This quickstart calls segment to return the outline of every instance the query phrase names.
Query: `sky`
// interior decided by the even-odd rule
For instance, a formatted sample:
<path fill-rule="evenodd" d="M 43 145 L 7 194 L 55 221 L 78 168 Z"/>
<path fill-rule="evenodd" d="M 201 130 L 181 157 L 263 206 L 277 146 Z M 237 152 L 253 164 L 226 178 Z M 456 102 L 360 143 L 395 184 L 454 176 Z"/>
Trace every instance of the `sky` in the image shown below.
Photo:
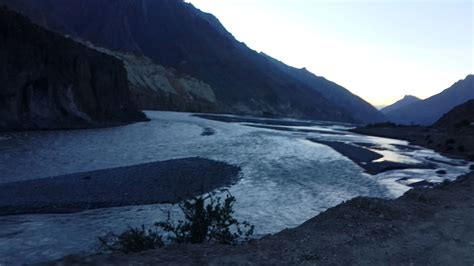
<path fill-rule="evenodd" d="M 300 68 L 305 67 L 316 75 L 325 77 L 341 85 L 376 106 L 382 106 L 390 104 L 409 94 L 423 99 L 440 92 L 474 71 L 474 0 L 280 0 L 186 0 L 201 10 L 215 15 L 221 22 L 236 38 L 258 52 L 263 52 L 292 66 Z"/>

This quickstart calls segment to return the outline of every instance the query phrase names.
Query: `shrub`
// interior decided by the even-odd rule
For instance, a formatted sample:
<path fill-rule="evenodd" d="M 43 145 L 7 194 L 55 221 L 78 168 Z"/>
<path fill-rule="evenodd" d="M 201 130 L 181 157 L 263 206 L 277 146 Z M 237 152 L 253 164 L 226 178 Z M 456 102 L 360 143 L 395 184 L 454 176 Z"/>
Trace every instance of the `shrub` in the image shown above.
<path fill-rule="evenodd" d="M 449 138 L 451 139 L 447 139 L 446 142 L 446 144 L 454 144 L 456 142 L 455 139 Z"/>
<path fill-rule="evenodd" d="M 167 221 L 158 222 L 154 224 L 155 230 L 150 229 L 146 230 L 144 226 L 140 228 L 131 228 L 119 235 L 113 234 L 109 234 L 104 237 L 98 237 L 104 249 L 112 251 L 121 251 L 127 253 L 134 253 L 157 248 L 164 246 L 163 237 L 158 231 L 160 229 L 165 232 L 169 233 L 168 239 L 175 243 L 187 243 L 194 244 L 208 242 L 223 244 L 236 244 L 239 239 L 243 237 L 247 240 L 253 235 L 254 227 L 246 221 L 240 222 L 233 217 L 234 213 L 233 207 L 236 201 L 234 196 L 228 194 L 222 203 L 219 197 L 215 198 L 210 195 L 207 197 L 200 196 L 181 202 L 179 206 L 183 213 L 185 220 L 180 220 L 176 223 L 172 220 L 169 212 Z"/>
<path fill-rule="evenodd" d="M 180 221 L 176 224 L 172 221 L 170 215 L 168 215 L 168 221 L 156 223 L 156 226 L 171 234 L 169 237 L 170 240 L 177 243 L 191 243 L 193 244 L 207 242 L 212 242 L 222 244 L 235 244 L 237 240 L 243 236 L 248 239 L 253 233 L 254 227 L 245 221 L 241 223 L 233 217 L 234 212 L 233 207 L 236 200 L 232 195 L 228 194 L 222 204 L 220 198 L 214 198 L 210 196 L 207 198 L 199 197 L 185 201 L 179 205 L 185 216 L 185 221 Z M 205 204 L 206 199 L 209 199 L 209 204 Z"/>
<path fill-rule="evenodd" d="M 471 123 L 469 120 L 465 119 L 462 120 L 462 121 L 455 124 L 454 123 L 454 127 L 458 129 L 466 127 L 468 127 L 472 124 Z"/>
<path fill-rule="evenodd" d="M 445 178 L 441 184 L 442 185 L 446 186 L 447 185 L 453 182 L 450 181 L 452 180 L 446 179 Z"/>
<path fill-rule="evenodd" d="M 440 170 L 436 171 L 437 174 L 442 175 L 446 175 L 447 173 L 447 171 L 445 170 Z"/>
<path fill-rule="evenodd" d="M 114 251 L 120 251 L 126 253 L 135 253 L 147 250 L 159 248 L 164 246 L 161 235 L 156 231 L 149 229 L 147 231 L 143 225 L 141 228 L 130 228 L 124 232 L 118 235 L 111 233 L 103 237 L 99 237 L 99 240 L 102 245 L 103 249 Z"/>

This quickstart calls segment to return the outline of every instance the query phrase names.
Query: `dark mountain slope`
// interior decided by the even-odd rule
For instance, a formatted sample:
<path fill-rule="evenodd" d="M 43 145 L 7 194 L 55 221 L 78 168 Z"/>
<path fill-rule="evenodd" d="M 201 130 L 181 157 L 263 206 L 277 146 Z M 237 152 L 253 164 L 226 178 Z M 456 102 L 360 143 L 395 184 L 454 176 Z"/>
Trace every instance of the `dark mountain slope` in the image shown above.
<path fill-rule="evenodd" d="M 70 128 L 96 126 L 112 123 L 144 120 L 145 116 L 134 108 L 130 101 L 129 90 L 127 82 L 125 69 L 120 61 L 112 57 L 95 51 L 57 34 L 44 29 L 18 14 L 0 6 L 0 129 L 6 130 L 25 129 L 37 129 Z"/>
<path fill-rule="evenodd" d="M 369 123 L 381 122 L 386 120 L 383 114 L 371 105 L 359 97 L 353 94 L 343 87 L 322 77 L 317 76 L 305 69 L 298 69 L 287 65 L 263 53 L 260 53 L 264 56 L 272 63 L 282 71 L 320 93 L 338 107 L 351 113 L 355 119 Z"/>
<path fill-rule="evenodd" d="M 458 129 L 469 128 L 474 129 L 474 100 L 470 100 L 458 106 L 457 106 L 447 113 L 443 115 L 441 119 L 436 122 L 434 126 L 440 128 L 454 128 Z"/>
<path fill-rule="evenodd" d="M 306 84 L 282 71 L 265 57 L 250 49 L 244 44 L 237 41 L 219 22 L 214 16 L 207 14 L 180 0 L 132 0 L 0 0 L 26 13 L 37 22 L 59 31 L 90 41 L 95 45 L 114 50 L 141 53 L 159 64 L 176 69 L 179 73 L 185 73 L 209 84 L 214 91 L 218 104 L 215 111 L 224 112 L 313 118 L 318 119 L 346 121 L 355 121 L 350 112 L 340 107 Z"/>
<path fill-rule="evenodd" d="M 394 111 L 398 109 L 408 105 L 422 100 L 412 95 L 405 95 L 404 98 L 388 106 L 387 106 L 380 110 L 382 113 L 386 114 Z"/>
<path fill-rule="evenodd" d="M 465 79 L 457 82 L 447 89 L 440 93 L 422 101 L 417 102 L 410 104 L 386 114 L 391 121 L 402 124 L 411 124 L 430 125 L 436 122 L 441 116 L 449 111 L 453 108 L 471 99 L 474 99 L 474 75 L 468 75 Z"/>

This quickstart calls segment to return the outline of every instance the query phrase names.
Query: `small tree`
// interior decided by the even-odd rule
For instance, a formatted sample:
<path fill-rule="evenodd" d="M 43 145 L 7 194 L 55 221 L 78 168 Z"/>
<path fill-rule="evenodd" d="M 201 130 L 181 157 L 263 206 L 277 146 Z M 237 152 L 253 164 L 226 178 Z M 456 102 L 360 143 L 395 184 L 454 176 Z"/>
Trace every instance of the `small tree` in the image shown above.
<path fill-rule="evenodd" d="M 239 238 L 244 237 L 247 239 L 253 234 L 254 226 L 245 221 L 241 223 L 233 217 L 234 213 L 233 207 L 236 200 L 234 196 L 228 194 L 222 204 L 220 197 L 214 198 L 211 195 L 206 198 L 201 196 L 193 199 L 182 202 L 179 206 L 185 216 L 185 221 L 180 220 L 177 224 L 173 222 L 169 214 L 167 222 L 161 222 L 155 224 L 170 234 L 169 239 L 178 243 L 191 243 L 193 244 L 207 242 L 212 242 L 222 244 L 235 244 Z M 207 199 L 210 201 L 207 205 L 205 203 Z"/>
<path fill-rule="evenodd" d="M 179 206 L 184 215 L 185 220 L 179 220 L 177 223 L 173 222 L 169 211 L 167 221 L 155 223 L 156 229 L 160 229 L 165 232 L 169 233 L 168 239 L 176 243 L 185 243 L 196 244 L 205 242 L 209 242 L 221 244 L 236 244 L 241 237 L 247 240 L 253 235 L 254 230 L 254 226 L 245 221 L 241 223 L 233 217 L 234 213 L 233 209 L 236 199 L 229 192 L 222 204 L 220 196 L 215 198 L 210 195 L 206 197 L 201 196 L 181 202 Z M 143 226 L 140 228 L 131 228 L 119 235 L 113 234 L 109 234 L 104 237 L 99 237 L 99 241 L 106 250 L 117 251 L 121 251 L 127 253 L 134 253 L 157 248 L 164 246 L 162 235 L 156 230 L 147 229 Z"/>
<path fill-rule="evenodd" d="M 161 235 L 156 231 L 149 229 L 147 231 L 143 225 L 141 228 L 130 228 L 124 232 L 118 235 L 111 233 L 103 237 L 99 237 L 99 241 L 104 249 L 112 251 L 120 251 L 126 253 L 135 253 L 140 252 L 146 250 L 155 249 L 164 246 Z"/>

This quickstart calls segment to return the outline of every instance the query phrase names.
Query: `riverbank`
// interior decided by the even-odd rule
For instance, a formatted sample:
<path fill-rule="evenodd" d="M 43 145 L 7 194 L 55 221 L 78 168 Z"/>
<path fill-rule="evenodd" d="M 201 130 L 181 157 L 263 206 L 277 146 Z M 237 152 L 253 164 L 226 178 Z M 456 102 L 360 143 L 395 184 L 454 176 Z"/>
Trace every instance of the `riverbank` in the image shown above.
<path fill-rule="evenodd" d="M 48 265 L 77 265 L 81 264 L 98 265 L 226 265 L 267 264 L 283 265 L 300 264 L 341 265 L 388 265 L 428 264 L 435 265 L 471 265 L 474 261 L 474 200 L 472 196 L 474 189 L 474 173 L 461 177 L 456 181 L 440 185 L 431 189 L 420 188 L 411 190 L 398 199 L 392 200 L 359 197 L 329 209 L 294 229 L 289 229 L 240 246 L 208 245 L 173 245 L 165 248 L 132 255 L 120 254 L 80 257 L 70 256 Z"/>
<path fill-rule="evenodd" d="M 370 127 L 360 127 L 349 131 L 360 134 L 382 137 L 400 139 L 409 141 L 411 144 L 425 147 L 436 151 L 448 157 L 467 160 L 474 161 L 474 129 L 470 128 L 460 129 L 433 127 L 409 126 L 393 126 L 379 127 L 374 126 Z"/>
<path fill-rule="evenodd" d="M 366 148 L 353 145 L 342 142 L 332 141 L 325 141 L 309 138 L 310 141 L 328 146 L 350 159 L 362 168 L 368 173 L 372 175 L 375 175 L 386 171 L 400 169 L 416 168 L 419 169 L 435 169 L 435 164 L 417 163 L 411 163 L 413 164 L 405 163 L 395 162 L 383 160 L 384 161 L 377 161 L 385 156 L 370 150 Z"/>
<path fill-rule="evenodd" d="M 116 168 L 31 180 L 0 184 L 0 215 L 10 215 L 40 213 L 70 213 L 93 209 L 135 205 L 139 205 L 163 203 L 176 203 L 183 199 L 212 191 L 219 188 L 229 186 L 238 180 L 240 168 L 226 163 L 200 158 L 185 158 Z"/>

